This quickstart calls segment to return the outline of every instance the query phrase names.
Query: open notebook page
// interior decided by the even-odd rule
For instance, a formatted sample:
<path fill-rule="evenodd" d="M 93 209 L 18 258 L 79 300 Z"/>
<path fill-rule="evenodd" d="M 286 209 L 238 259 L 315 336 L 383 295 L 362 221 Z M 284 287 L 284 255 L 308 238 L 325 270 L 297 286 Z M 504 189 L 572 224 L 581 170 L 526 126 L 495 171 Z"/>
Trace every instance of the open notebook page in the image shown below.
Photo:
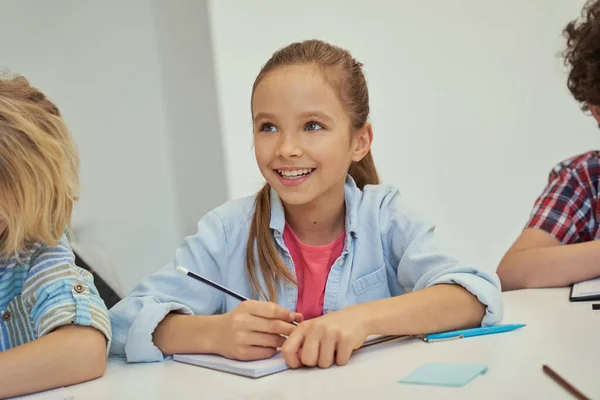
<path fill-rule="evenodd" d="M 221 356 L 208 354 L 175 354 L 172 358 L 176 361 L 208 368 L 253 378 L 257 378 L 283 371 L 288 369 L 282 354 L 278 352 L 277 354 L 268 359 L 253 361 L 243 361 L 228 359 Z M 361 348 L 402 337 L 403 336 L 394 336 L 372 335 L 367 338 Z"/>

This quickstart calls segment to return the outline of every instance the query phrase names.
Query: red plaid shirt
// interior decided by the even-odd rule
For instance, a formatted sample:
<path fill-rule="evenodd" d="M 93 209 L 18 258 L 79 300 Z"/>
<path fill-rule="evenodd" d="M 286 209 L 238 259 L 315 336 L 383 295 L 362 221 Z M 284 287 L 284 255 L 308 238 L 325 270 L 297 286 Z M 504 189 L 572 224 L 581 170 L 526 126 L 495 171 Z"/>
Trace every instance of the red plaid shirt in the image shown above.
<path fill-rule="evenodd" d="M 600 151 L 593 151 L 566 160 L 556 165 L 550 173 L 548 184 L 544 191 L 536 201 L 526 228 L 536 228 L 546 231 L 564 244 L 568 244 L 591 241 L 600 237 L 599 221 L 600 201 Z"/>

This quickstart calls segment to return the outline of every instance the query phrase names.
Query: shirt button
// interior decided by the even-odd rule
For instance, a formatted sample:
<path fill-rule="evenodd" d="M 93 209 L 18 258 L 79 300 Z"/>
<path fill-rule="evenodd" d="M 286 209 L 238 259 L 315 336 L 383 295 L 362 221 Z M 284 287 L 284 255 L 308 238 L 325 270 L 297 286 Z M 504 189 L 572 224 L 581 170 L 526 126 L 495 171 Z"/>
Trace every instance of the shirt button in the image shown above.
<path fill-rule="evenodd" d="M 2 319 L 7 322 L 8 321 L 9 321 L 11 317 L 11 313 L 9 311 L 5 311 L 2 316 Z"/>
<path fill-rule="evenodd" d="M 344 259 L 342 258 L 340 258 L 337 263 L 339 267 L 343 266 L 344 262 Z"/>
<path fill-rule="evenodd" d="M 82 293 L 85 289 L 83 285 L 79 283 L 74 286 L 74 290 L 78 293 Z"/>

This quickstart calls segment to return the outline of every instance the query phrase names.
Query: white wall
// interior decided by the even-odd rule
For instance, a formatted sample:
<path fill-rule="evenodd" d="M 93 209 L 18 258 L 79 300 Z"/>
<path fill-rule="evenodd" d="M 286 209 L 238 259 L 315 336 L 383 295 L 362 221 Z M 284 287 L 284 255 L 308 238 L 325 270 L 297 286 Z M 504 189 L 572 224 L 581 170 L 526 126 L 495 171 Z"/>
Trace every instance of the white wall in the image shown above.
<path fill-rule="evenodd" d="M 175 249 L 203 213 L 225 199 L 226 193 L 219 142 L 211 138 L 219 135 L 211 78 L 202 79 L 204 64 L 212 65 L 204 2 L 180 1 L 167 11 L 160 3 L 141 0 L 80 2 L 76 0 L 55 0 L 51 2 L 28 0 L 2 0 L 0 18 L 0 68 L 24 75 L 58 104 L 77 142 L 81 157 L 82 197 L 75 211 L 73 223 L 77 241 L 96 252 L 89 257 L 104 259 L 114 267 L 126 293 L 142 278 L 172 259 Z M 214 171 L 204 171 L 202 157 L 209 157 L 214 166 Z M 204 199 L 201 192 L 200 181 L 213 188 Z M 209 136 L 209 150 L 203 147 L 203 135 Z M 185 40 L 187 27 L 196 41 Z M 186 55 L 171 59 L 179 48 Z M 190 156 L 194 148 L 199 149 L 196 160 Z M 179 160 L 185 160 L 190 169 L 185 171 Z M 190 172 L 198 168 L 196 177 Z"/>
<path fill-rule="evenodd" d="M 161 0 L 153 0 L 158 45 L 161 65 L 162 90 L 168 127 L 168 134 L 171 145 L 172 164 L 175 169 L 175 181 L 178 200 L 179 221 L 183 234 L 187 235 L 195 233 L 198 220 L 208 211 L 223 203 L 228 198 L 222 147 L 222 138 L 218 116 L 212 54 L 207 6 L 205 1 L 191 0 L 179 0 L 172 2 Z"/>
<path fill-rule="evenodd" d="M 249 101 L 252 83 L 261 66 L 276 49 L 298 40 L 320 38 L 347 48 L 364 64 L 370 88 L 373 126 L 375 133 L 374 156 L 384 182 L 395 185 L 437 223 L 438 231 L 451 250 L 466 260 L 493 270 L 526 221 L 533 202 L 544 186 L 551 167 L 560 160 L 598 146 L 600 132 L 592 121 L 581 114 L 565 87 L 565 75 L 558 54 L 564 44 L 560 32 L 568 20 L 578 15 L 584 1 L 544 0 L 465 0 L 341 1 L 306 0 L 302 2 L 211 0 L 209 4 L 220 109 L 226 155 L 229 189 L 231 197 L 245 196 L 257 190 L 262 182 L 251 149 L 251 124 Z"/>
<path fill-rule="evenodd" d="M 79 243 L 114 266 L 126 292 L 145 275 L 169 261 L 183 236 L 192 232 L 198 217 L 227 198 L 249 195 L 263 184 L 253 157 L 249 97 L 252 83 L 260 67 L 276 49 L 299 39 L 321 38 L 348 48 L 364 64 L 371 91 L 372 120 L 375 130 L 374 154 L 384 182 L 396 185 L 437 223 L 440 235 L 461 258 L 493 269 L 521 228 L 554 162 L 598 146 L 599 133 L 593 121 L 583 116 L 565 88 L 565 75 L 557 54 L 562 48 L 561 28 L 578 13 L 583 1 L 545 0 L 478 0 L 328 1 L 307 0 L 301 3 L 270 0 L 210 0 L 207 14 L 204 1 L 106 0 L 101 2 L 13 0 L 0 0 L 0 68 L 23 74 L 58 103 L 78 143 L 82 159 L 83 193 L 73 221 Z"/>

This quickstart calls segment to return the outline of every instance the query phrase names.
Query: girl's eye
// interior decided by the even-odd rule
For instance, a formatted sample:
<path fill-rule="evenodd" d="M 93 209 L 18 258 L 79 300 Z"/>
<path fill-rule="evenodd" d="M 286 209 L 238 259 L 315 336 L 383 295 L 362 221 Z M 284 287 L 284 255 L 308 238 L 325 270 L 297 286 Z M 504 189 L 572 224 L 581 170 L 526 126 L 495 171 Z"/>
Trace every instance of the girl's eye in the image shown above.
<path fill-rule="evenodd" d="M 305 129 L 308 131 L 317 131 L 323 129 L 323 127 L 319 124 L 315 122 L 310 122 L 306 125 Z"/>
<path fill-rule="evenodd" d="M 277 130 L 277 129 L 274 124 L 268 123 L 266 123 L 261 126 L 260 131 L 265 132 L 276 132 Z"/>

